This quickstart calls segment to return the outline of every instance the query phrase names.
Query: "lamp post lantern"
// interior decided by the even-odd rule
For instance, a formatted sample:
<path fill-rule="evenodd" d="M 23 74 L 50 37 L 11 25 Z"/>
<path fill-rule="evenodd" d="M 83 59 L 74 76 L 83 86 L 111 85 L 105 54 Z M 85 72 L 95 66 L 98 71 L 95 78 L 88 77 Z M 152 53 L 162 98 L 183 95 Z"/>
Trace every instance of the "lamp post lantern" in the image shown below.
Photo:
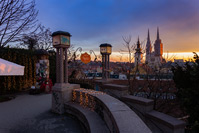
<path fill-rule="evenodd" d="M 109 66 L 110 62 L 110 57 L 109 57 L 112 52 L 112 46 L 110 44 L 106 43 L 102 44 L 100 46 L 100 52 L 102 55 L 102 78 L 103 80 L 107 80 L 110 76 L 109 70 L 110 68 L 110 64 Z"/>

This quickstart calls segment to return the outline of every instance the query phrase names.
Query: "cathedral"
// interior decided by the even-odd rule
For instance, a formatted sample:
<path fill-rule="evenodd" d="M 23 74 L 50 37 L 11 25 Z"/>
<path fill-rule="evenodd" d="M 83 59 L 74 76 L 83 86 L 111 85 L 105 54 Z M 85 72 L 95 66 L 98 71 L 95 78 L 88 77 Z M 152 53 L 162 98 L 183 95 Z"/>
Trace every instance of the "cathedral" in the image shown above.
<path fill-rule="evenodd" d="M 152 47 L 151 43 L 149 29 L 148 32 L 146 47 L 146 54 L 145 63 L 152 68 L 158 68 L 164 61 L 165 63 L 165 59 L 162 57 L 163 53 L 163 43 L 161 41 L 159 34 L 159 28 L 157 28 L 157 40 L 156 38 L 153 48 L 154 46 L 154 51 L 152 51 Z M 136 51 L 135 54 L 135 64 L 138 65 L 142 63 L 142 60 L 143 54 L 141 50 L 139 39 L 139 37 L 137 43 L 137 48 L 134 50 Z"/>
<path fill-rule="evenodd" d="M 146 54 L 145 63 L 149 65 L 149 66 L 153 68 L 158 68 L 164 61 L 165 63 L 165 59 L 162 57 L 163 53 L 163 43 L 161 41 L 159 34 L 159 28 L 157 28 L 157 38 L 154 44 L 154 51 L 152 51 L 152 48 L 150 38 L 149 30 L 148 29 L 148 34 L 146 46 Z"/>

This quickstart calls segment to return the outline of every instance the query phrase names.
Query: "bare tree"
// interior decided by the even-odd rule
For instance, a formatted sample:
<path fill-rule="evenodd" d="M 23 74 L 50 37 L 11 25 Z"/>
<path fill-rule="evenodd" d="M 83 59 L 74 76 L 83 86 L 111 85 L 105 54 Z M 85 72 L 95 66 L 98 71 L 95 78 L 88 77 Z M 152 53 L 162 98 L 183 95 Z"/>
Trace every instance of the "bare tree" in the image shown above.
<path fill-rule="evenodd" d="M 131 64 L 134 58 L 134 54 L 136 47 L 136 43 L 131 44 L 131 38 L 132 38 L 129 34 L 129 37 L 122 37 L 124 42 L 126 43 L 123 43 L 123 45 L 125 49 L 121 49 L 120 51 L 120 55 L 121 53 L 123 55 L 126 51 L 128 54 L 128 62 Z M 145 41 L 142 41 L 141 44 L 141 49 L 143 54 L 145 52 L 144 48 L 145 50 L 145 45 L 143 45 Z M 130 65 L 131 68 L 130 69 L 133 67 Z"/>
<path fill-rule="evenodd" d="M 129 89 L 130 92 L 131 86 L 130 75 L 132 67 L 133 52 L 135 50 L 135 46 L 137 45 L 131 45 L 131 38 L 132 38 L 129 34 L 129 37 L 122 37 L 122 38 L 125 43 L 123 43 L 124 48 L 126 48 L 126 50 L 122 49 L 120 50 L 120 54 L 124 54 L 122 53 L 127 52 L 129 57 L 128 56 L 129 64 L 129 65 L 127 69 L 127 76 Z"/>
<path fill-rule="evenodd" d="M 153 99 L 154 101 L 154 109 L 161 111 L 165 111 L 165 105 L 172 101 L 174 101 L 175 95 L 176 90 L 175 85 L 172 79 L 171 67 L 172 61 L 171 63 L 172 58 L 168 58 L 164 60 L 166 60 L 169 62 L 165 63 L 167 62 L 162 62 L 159 66 L 158 68 L 152 68 L 146 64 L 143 64 L 142 67 L 145 71 L 145 73 L 142 78 L 142 80 L 140 80 L 134 79 L 132 82 L 133 85 L 131 89 L 130 90 L 131 94 L 135 95 L 136 96 L 141 96 L 149 99 Z"/>
<path fill-rule="evenodd" d="M 27 0 L 0 0 L 0 47 L 5 47 L 9 42 L 13 42 L 17 40 L 26 32 L 30 32 L 32 28 L 36 25 L 37 20 L 36 19 L 38 12 L 35 8 L 35 0 L 30 1 L 30 2 Z"/>
<path fill-rule="evenodd" d="M 135 45 L 131 45 L 131 38 L 132 38 L 129 34 L 129 37 L 122 37 L 122 38 L 125 43 L 123 43 L 124 48 L 126 48 L 126 50 L 122 49 L 121 48 L 120 53 L 122 53 L 127 52 L 129 57 L 128 56 L 129 63 L 131 63 L 133 58 L 132 55 L 133 55 L 132 51 L 133 52 L 135 48 Z"/>
<path fill-rule="evenodd" d="M 132 62 L 134 58 L 134 53 L 137 47 L 135 46 L 137 46 L 136 43 L 131 44 L 131 39 L 132 37 L 130 36 L 128 37 L 122 37 L 124 42 L 125 42 L 123 45 L 126 50 L 122 49 L 120 50 L 120 54 L 124 54 L 124 52 L 127 52 L 129 57 L 128 56 L 129 64 L 127 71 L 127 75 L 129 84 L 129 91 L 131 87 L 131 80 L 130 82 L 131 78 L 130 75 L 133 68 L 132 63 Z M 143 50 L 145 49 L 143 43 L 144 45 L 144 41 L 142 41 L 140 45 L 142 53 L 146 52 Z M 137 65 L 139 64 L 136 64 L 136 68 L 138 67 Z"/>
<path fill-rule="evenodd" d="M 31 50 L 37 49 L 52 50 L 53 48 L 52 43 L 52 39 L 51 35 L 52 33 L 49 28 L 45 28 L 45 27 L 40 25 L 34 33 L 29 34 L 25 35 L 20 39 L 17 41 L 19 41 L 21 46 L 27 48 Z"/>
<path fill-rule="evenodd" d="M 30 50 L 38 49 L 36 47 L 38 44 L 38 39 L 37 35 L 30 36 L 26 35 L 25 36 L 24 35 L 22 39 L 19 39 L 23 41 L 19 44 L 21 45 L 26 48 L 26 47 Z"/>
<path fill-rule="evenodd" d="M 38 35 L 37 34 L 38 38 L 38 43 L 37 48 L 40 49 L 49 50 L 53 49 L 52 40 L 52 36 L 51 38 L 52 33 L 49 28 L 45 28 L 44 26 L 40 26 L 40 29 L 39 27 L 40 31 Z"/>

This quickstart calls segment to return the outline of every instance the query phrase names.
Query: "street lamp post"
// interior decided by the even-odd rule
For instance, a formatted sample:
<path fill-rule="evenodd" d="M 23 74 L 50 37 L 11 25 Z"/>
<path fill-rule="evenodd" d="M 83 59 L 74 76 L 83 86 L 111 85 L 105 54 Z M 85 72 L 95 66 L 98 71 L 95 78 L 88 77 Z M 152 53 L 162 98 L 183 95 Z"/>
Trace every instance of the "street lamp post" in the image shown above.
<path fill-rule="evenodd" d="M 68 58 L 67 51 L 70 46 L 70 37 L 71 37 L 70 33 L 62 31 L 57 31 L 52 34 L 53 40 L 53 47 L 56 48 L 57 53 L 56 54 L 56 82 L 52 89 L 52 111 L 59 114 L 63 114 L 64 112 L 64 103 L 66 102 L 70 102 L 72 99 L 72 90 L 80 88 L 80 86 L 76 84 L 69 84 L 68 81 Z"/>
<path fill-rule="evenodd" d="M 59 31 L 52 33 L 53 41 L 53 47 L 55 47 L 57 52 L 56 57 L 56 83 L 68 83 L 68 63 L 67 50 L 70 46 L 70 40 L 71 34 L 67 32 Z M 64 64 L 64 60 L 63 58 L 65 55 L 65 62 Z"/>
<path fill-rule="evenodd" d="M 112 46 L 110 44 L 104 43 L 105 44 L 101 44 L 100 47 L 100 52 L 102 55 L 102 78 L 103 80 L 107 80 L 110 76 L 109 70 L 110 68 L 110 64 L 109 66 L 110 62 L 110 55 L 112 52 Z"/>

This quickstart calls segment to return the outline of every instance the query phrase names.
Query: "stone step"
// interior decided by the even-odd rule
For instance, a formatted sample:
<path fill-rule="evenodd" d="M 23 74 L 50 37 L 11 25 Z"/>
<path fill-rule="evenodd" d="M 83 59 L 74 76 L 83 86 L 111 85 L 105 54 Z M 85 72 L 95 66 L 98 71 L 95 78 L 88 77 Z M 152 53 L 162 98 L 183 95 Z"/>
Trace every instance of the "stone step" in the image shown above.
<path fill-rule="evenodd" d="M 65 107 L 65 112 L 74 116 L 79 120 L 80 120 L 87 130 L 87 132 L 94 133 L 108 133 L 110 132 L 104 121 L 102 119 L 96 112 L 92 111 L 88 108 L 84 108 L 77 103 L 70 102 L 66 103 L 65 104 L 64 109 Z"/>

